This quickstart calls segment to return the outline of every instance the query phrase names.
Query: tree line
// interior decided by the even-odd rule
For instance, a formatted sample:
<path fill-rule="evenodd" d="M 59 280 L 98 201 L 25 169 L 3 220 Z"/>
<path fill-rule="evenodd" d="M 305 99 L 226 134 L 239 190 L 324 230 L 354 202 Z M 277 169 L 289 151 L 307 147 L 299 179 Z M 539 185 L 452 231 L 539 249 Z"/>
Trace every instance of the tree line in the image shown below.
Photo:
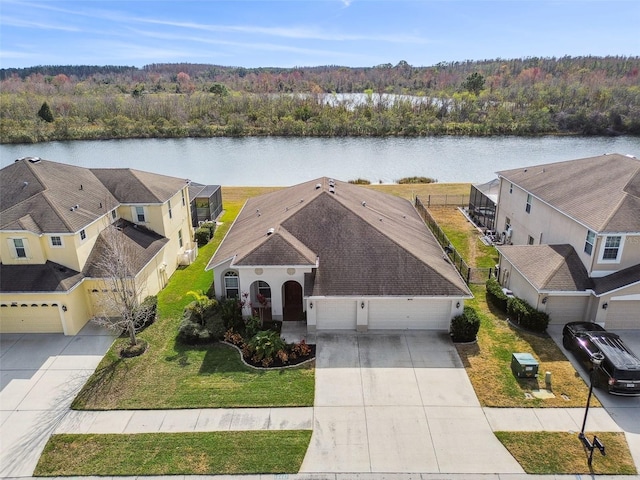
<path fill-rule="evenodd" d="M 142 68 L 111 66 L 49 66 L 0 70 L 0 140 L 4 143 L 26 143 L 55 140 L 118 138 L 238 136 L 253 135 L 310 136 L 536 135 L 543 134 L 615 135 L 640 133 L 640 57 L 580 57 L 504 59 L 442 63 L 429 67 L 414 67 L 405 62 L 362 68 L 331 66 L 290 68 L 249 68 L 196 64 L 152 64 Z"/>

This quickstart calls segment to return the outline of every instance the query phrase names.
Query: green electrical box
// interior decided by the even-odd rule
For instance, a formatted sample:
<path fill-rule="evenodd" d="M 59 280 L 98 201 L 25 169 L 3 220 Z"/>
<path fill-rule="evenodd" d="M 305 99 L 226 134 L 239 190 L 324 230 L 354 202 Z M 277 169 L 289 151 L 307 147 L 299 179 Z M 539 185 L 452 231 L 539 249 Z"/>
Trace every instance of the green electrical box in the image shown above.
<path fill-rule="evenodd" d="M 512 353 L 511 368 L 514 375 L 519 378 L 529 378 L 537 376 L 539 364 L 537 360 L 529 353 Z"/>

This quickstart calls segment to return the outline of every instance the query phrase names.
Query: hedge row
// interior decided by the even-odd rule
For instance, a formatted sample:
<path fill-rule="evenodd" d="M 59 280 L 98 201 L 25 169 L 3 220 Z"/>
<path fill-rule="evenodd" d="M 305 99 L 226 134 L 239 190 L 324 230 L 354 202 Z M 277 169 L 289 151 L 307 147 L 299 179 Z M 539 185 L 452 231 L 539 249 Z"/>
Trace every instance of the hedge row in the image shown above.
<path fill-rule="evenodd" d="M 539 311 L 522 299 L 515 297 L 507 297 L 496 278 L 492 277 L 486 281 L 486 293 L 488 302 L 490 303 L 507 315 L 513 323 L 526 329 L 535 332 L 545 332 L 550 320 L 548 313 Z"/>

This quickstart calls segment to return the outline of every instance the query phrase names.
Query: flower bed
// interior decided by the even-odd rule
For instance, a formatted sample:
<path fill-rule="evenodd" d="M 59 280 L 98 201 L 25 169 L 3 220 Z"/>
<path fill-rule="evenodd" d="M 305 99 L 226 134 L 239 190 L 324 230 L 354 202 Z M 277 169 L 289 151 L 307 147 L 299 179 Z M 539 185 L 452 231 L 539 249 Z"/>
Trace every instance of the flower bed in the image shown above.
<path fill-rule="evenodd" d="M 245 363 L 252 366 L 262 368 L 280 368 L 298 365 L 315 358 L 316 346 L 312 344 L 308 344 L 303 340 L 297 343 L 286 344 L 282 339 L 277 332 L 269 330 L 258 332 L 252 339 L 247 340 L 239 333 L 230 328 L 225 334 L 224 338 L 225 342 L 235 346 L 239 349 Z"/>

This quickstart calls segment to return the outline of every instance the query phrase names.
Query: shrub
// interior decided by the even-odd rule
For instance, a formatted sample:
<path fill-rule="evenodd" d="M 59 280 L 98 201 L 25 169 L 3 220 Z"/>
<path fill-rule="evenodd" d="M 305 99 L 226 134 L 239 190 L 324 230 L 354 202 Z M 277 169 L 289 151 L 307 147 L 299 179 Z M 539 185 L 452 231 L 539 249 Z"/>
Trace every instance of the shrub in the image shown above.
<path fill-rule="evenodd" d="M 206 324 L 207 318 L 213 314 L 218 307 L 218 302 L 215 300 L 210 298 L 202 292 L 189 291 L 186 295 L 191 295 L 196 299 L 184 308 L 193 312 L 193 320 L 203 326 Z"/>
<path fill-rule="evenodd" d="M 490 277 L 486 283 L 486 289 L 487 299 L 490 303 L 503 312 L 507 314 L 507 304 L 508 298 L 503 291 L 501 286 L 498 281 L 495 277 Z"/>
<path fill-rule="evenodd" d="M 207 228 L 203 228 L 201 227 L 196 230 L 194 234 L 195 240 L 200 248 L 207 245 L 211 238 L 210 230 Z"/>
<path fill-rule="evenodd" d="M 540 333 L 546 331 L 550 320 L 549 316 L 547 313 L 539 311 L 534 308 L 524 300 L 516 297 L 508 298 L 507 307 L 507 313 L 514 323 L 527 330 Z"/>
<path fill-rule="evenodd" d="M 284 341 L 277 332 L 271 331 L 260 331 L 246 343 L 254 353 L 253 357 L 254 361 L 258 361 L 262 362 L 266 359 L 273 361 L 278 351 L 286 349 L 286 345 Z"/>
<path fill-rule="evenodd" d="M 365 179 L 359 178 L 358 178 L 354 180 L 350 180 L 347 182 L 351 184 L 362 185 L 370 185 L 371 183 L 370 181 Z"/>
<path fill-rule="evenodd" d="M 226 298 L 219 301 L 220 310 L 223 322 L 226 329 L 232 329 L 236 331 L 244 331 L 244 322 L 242 316 L 242 302 L 236 298 Z"/>
<path fill-rule="evenodd" d="M 137 332 L 141 331 L 150 325 L 155 321 L 157 312 L 157 296 L 147 296 L 137 309 L 135 316 L 135 328 Z"/>
<path fill-rule="evenodd" d="M 195 345 L 209 343 L 214 340 L 208 328 L 192 320 L 193 313 L 188 311 L 183 318 L 178 330 L 177 340 L 180 343 L 188 345 Z"/>
<path fill-rule="evenodd" d="M 209 237 L 210 239 L 214 237 L 214 235 L 216 227 L 216 223 L 211 221 L 207 221 L 202 224 L 199 228 L 203 229 L 207 229 L 209 232 Z"/>
<path fill-rule="evenodd" d="M 412 177 L 405 177 L 400 179 L 397 183 L 400 184 L 422 184 L 437 183 L 437 179 L 435 179 L 428 177 L 418 176 L 414 176 Z"/>
<path fill-rule="evenodd" d="M 462 314 L 457 316 L 452 319 L 450 327 L 450 334 L 454 342 L 470 342 L 475 340 L 480 326 L 480 320 L 475 310 L 471 307 L 465 306 Z"/>
<path fill-rule="evenodd" d="M 250 338 L 254 337 L 258 332 L 262 330 L 262 323 L 259 317 L 252 316 L 245 320 L 245 337 Z"/>

